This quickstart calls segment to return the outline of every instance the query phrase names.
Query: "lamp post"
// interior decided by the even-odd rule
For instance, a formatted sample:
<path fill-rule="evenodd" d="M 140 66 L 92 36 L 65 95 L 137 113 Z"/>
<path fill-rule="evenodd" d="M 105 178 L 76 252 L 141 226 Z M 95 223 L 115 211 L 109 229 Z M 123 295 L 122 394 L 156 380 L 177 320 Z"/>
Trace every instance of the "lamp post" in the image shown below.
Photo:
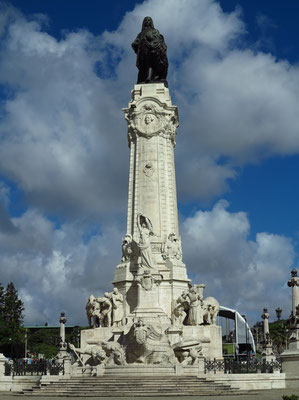
<path fill-rule="evenodd" d="M 282 310 L 279 306 L 275 311 L 276 311 L 277 321 L 280 321 L 281 316 L 282 312 Z"/>
<path fill-rule="evenodd" d="M 242 315 L 243 318 L 245 322 L 245 333 L 246 349 L 246 358 L 248 362 L 248 352 L 249 354 L 248 349 L 248 333 L 247 320 L 245 315 Z"/>
<path fill-rule="evenodd" d="M 28 344 L 27 329 L 25 329 L 24 344 L 25 344 L 24 353 L 25 351 L 24 358 L 27 358 L 27 353 L 28 349 L 27 351 Z"/>
<path fill-rule="evenodd" d="M 299 306 L 299 288 L 298 290 L 299 284 L 299 278 L 297 275 L 297 270 L 295 269 L 294 268 L 291 272 L 291 278 L 287 283 L 289 287 L 292 287 L 292 313 L 294 317 L 296 314 L 296 308 L 298 304 Z"/>

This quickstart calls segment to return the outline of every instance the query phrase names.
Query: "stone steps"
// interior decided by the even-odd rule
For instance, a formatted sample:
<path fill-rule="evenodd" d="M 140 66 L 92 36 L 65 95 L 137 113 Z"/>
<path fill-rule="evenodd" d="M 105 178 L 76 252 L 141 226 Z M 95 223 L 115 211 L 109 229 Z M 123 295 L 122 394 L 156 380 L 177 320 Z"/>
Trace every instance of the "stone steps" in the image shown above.
<path fill-rule="evenodd" d="M 96 377 L 73 377 L 69 379 L 62 378 L 58 381 L 53 381 L 48 383 L 44 383 L 31 389 L 25 389 L 19 394 L 35 396 L 50 396 L 93 397 L 131 397 L 158 396 L 162 394 L 165 396 L 192 396 L 205 395 L 242 394 L 239 390 L 232 389 L 229 384 L 217 383 L 211 379 L 203 378 L 198 378 L 194 376 L 148 376 L 144 377 L 130 376 L 118 376 L 104 375 Z"/>

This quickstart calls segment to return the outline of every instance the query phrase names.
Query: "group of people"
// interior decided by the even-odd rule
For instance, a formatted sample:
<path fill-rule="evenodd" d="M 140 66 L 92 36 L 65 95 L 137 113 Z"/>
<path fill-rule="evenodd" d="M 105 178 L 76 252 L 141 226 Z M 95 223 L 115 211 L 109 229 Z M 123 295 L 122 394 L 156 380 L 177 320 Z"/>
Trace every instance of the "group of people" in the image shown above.
<path fill-rule="evenodd" d="M 122 325 L 123 315 L 123 295 L 119 292 L 117 288 L 114 288 L 112 293 L 105 292 L 103 297 L 96 297 L 91 294 L 86 305 L 86 310 L 89 326 L 90 328 L 103 327 L 118 326 Z"/>

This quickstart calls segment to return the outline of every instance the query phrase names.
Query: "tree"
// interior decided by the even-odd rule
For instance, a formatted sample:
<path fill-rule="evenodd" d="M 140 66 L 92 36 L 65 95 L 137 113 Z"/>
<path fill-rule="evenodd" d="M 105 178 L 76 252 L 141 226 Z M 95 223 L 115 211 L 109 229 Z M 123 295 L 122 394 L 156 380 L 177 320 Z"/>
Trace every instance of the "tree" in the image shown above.
<path fill-rule="evenodd" d="M 24 306 L 23 302 L 19 299 L 17 290 L 15 289 L 14 285 L 11 281 L 7 286 L 5 291 L 0 283 L 0 351 L 4 353 L 7 356 L 20 356 L 22 345 L 24 338 L 24 328 L 22 327 Z"/>
<path fill-rule="evenodd" d="M 17 290 L 15 289 L 14 285 L 11 281 L 7 286 L 4 297 L 4 310 L 3 310 L 5 317 L 8 322 L 12 322 L 17 325 L 21 325 L 23 321 L 23 317 L 24 306 L 23 302 L 19 299 Z"/>
<path fill-rule="evenodd" d="M 4 288 L 0 282 L 0 318 L 3 318 L 4 304 L 5 293 Z"/>

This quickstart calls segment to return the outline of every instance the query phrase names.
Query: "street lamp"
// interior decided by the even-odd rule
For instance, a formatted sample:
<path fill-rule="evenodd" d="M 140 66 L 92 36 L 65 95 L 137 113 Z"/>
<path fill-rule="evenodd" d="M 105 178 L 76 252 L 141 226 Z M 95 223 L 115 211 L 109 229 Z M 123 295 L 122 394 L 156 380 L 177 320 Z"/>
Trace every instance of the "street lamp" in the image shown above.
<path fill-rule="evenodd" d="M 277 320 L 280 321 L 281 316 L 282 312 L 282 310 L 279 306 L 275 311 L 276 311 Z"/>
<path fill-rule="evenodd" d="M 246 346 L 246 352 L 247 362 L 248 360 L 248 333 L 247 320 L 245 315 L 242 315 L 243 318 L 245 322 L 245 330 Z"/>

